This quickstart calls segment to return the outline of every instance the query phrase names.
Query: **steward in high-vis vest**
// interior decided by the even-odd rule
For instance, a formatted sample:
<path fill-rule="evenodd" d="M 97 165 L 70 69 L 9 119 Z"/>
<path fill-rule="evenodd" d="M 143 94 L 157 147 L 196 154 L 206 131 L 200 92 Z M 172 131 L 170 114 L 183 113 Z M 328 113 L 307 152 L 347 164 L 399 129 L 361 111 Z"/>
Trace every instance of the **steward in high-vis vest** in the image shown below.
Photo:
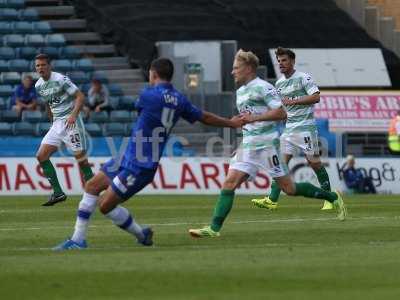
<path fill-rule="evenodd" d="M 393 153 L 400 154 L 400 111 L 398 111 L 397 116 L 394 117 L 390 122 L 390 124 L 388 132 L 388 144 L 389 150 Z"/>

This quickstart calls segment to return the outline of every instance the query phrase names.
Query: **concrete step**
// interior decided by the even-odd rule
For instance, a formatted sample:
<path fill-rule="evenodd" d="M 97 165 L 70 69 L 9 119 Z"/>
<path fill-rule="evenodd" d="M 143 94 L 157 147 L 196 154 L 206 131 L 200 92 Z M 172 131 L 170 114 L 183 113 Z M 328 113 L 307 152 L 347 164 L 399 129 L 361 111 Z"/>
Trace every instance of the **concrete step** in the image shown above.
<path fill-rule="evenodd" d="M 36 6 L 57 6 L 61 3 L 60 2 L 59 0 L 26 0 L 25 3 L 25 4 L 27 7 Z"/>
<path fill-rule="evenodd" d="M 64 36 L 68 44 L 88 44 L 101 43 L 101 38 L 99 34 L 95 32 L 69 32 L 67 33 L 63 33 Z"/>
<path fill-rule="evenodd" d="M 61 19 L 59 20 L 48 20 L 49 23 L 52 28 L 55 32 L 64 32 L 69 31 L 86 30 L 87 24 L 86 20 L 84 19 Z"/>
<path fill-rule="evenodd" d="M 39 16 L 43 19 L 59 19 L 63 18 L 63 19 L 72 17 L 75 13 L 74 7 L 72 6 L 38 6 L 34 8 L 38 11 Z"/>
<path fill-rule="evenodd" d="M 74 45 L 74 47 L 79 49 L 82 53 L 91 56 L 89 55 L 100 56 L 114 56 L 116 52 L 116 47 L 112 44 L 102 44 L 98 45 Z"/>
<path fill-rule="evenodd" d="M 97 58 L 92 58 L 93 65 L 96 70 L 112 70 L 129 69 L 131 68 L 129 64 L 128 59 L 125 57 L 120 57 L 116 56 L 118 57 Z"/>
<path fill-rule="evenodd" d="M 103 71 L 107 74 L 107 76 L 110 82 L 119 82 L 123 83 L 124 82 L 128 83 L 136 81 L 143 82 L 145 81 L 143 74 L 141 69 L 123 69 L 121 70 L 107 70 Z"/>

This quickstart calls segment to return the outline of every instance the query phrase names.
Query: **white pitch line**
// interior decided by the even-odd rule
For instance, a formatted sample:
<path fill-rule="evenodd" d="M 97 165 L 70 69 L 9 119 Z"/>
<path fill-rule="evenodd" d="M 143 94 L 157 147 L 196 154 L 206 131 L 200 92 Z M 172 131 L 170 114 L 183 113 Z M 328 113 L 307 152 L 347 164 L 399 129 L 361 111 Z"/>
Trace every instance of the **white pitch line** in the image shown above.
<path fill-rule="evenodd" d="M 228 222 L 225 224 L 240 224 L 263 223 L 284 223 L 307 222 L 328 221 L 332 221 L 337 220 L 334 216 L 329 218 L 295 218 L 287 219 L 265 220 L 252 220 L 234 221 Z M 72 222 L 71 225 L 65 226 L 34 227 L 15 227 L 11 228 L 7 227 L 0 228 L 0 231 L 6 232 L 9 231 L 26 231 L 57 229 L 70 228 L 74 227 Z M 200 222 L 176 222 L 174 223 L 152 223 L 146 224 L 152 226 L 171 226 L 194 225 L 203 225 L 208 223 Z M 373 220 L 396 219 L 400 219 L 400 216 L 386 217 L 373 216 L 369 217 L 351 217 L 346 220 Z M 91 228 L 100 228 L 113 227 L 111 224 L 109 225 L 90 225 Z"/>

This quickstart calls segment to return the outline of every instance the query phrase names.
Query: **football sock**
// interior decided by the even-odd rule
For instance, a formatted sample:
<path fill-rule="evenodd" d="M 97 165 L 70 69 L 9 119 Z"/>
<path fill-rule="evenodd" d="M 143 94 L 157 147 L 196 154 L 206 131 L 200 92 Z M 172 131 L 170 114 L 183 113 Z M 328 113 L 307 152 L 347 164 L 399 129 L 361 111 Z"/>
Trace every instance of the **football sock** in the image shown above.
<path fill-rule="evenodd" d="M 79 243 L 86 239 L 87 229 L 88 231 L 89 220 L 91 215 L 94 211 L 96 207 L 98 196 L 89 194 L 85 192 L 83 195 L 82 199 L 79 204 L 75 226 L 75 229 L 71 239 L 76 242 Z"/>
<path fill-rule="evenodd" d="M 94 175 L 91 168 L 89 164 L 84 165 L 80 166 L 80 169 L 83 175 L 84 181 L 86 182 L 91 179 Z"/>
<path fill-rule="evenodd" d="M 328 174 L 324 166 L 320 166 L 322 167 L 316 171 L 315 172 L 315 173 L 317 176 L 318 181 L 320 185 L 323 190 L 330 191 L 331 189 L 329 178 Z"/>
<path fill-rule="evenodd" d="M 301 182 L 303 183 L 297 183 L 295 184 L 296 188 L 296 196 L 301 196 L 309 198 L 313 198 L 322 199 L 326 200 L 332 203 L 333 202 L 338 198 L 336 194 L 332 192 L 328 191 L 326 191 L 311 184 L 306 182 Z"/>
<path fill-rule="evenodd" d="M 43 170 L 44 175 L 45 175 L 52 187 L 55 195 L 59 195 L 64 193 L 63 192 L 58 180 L 56 171 L 53 165 L 50 160 L 45 160 L 47 161 L 40 162 L 40 164 Z"/>
<path fill-rule="evenodd" d="M 215 231 L 220 231 L 221 228 L 225 219 L 229 213 L 232 207 L 234 198 L 234 191 L 232 190 L 221 190 L 220 195 L 218 199 L 215 207 L 213 216 L 212 220 L 211 229 Z"/>
<path fill-rule="evenodd" d="M 135 220 L 132 215 L 131 215 L 127 209 L 121 206 L 118 206 L 105 215 L 107 217 L 112 220 L 113 223 L 122 229 L 130 233 L 135 236 L 138 240 L 142 240 L 144 237 L 141 226 L 135 222 Z"/>
<path fill-rule="evenodd" d="M 271 190 L 269 196 L 268 196 L 271 201 L 274 202 L 278 202 L 280 193 L 281 193 L 281 190 L 275 180 L 273 180 L 271 186 Z"/>

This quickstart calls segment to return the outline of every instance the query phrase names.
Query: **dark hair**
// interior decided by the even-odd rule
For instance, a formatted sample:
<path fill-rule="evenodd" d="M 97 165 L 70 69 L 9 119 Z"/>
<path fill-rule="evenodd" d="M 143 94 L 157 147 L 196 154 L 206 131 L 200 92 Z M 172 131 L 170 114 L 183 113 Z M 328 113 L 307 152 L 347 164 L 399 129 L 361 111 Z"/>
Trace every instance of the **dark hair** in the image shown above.
<path fill-rule="evenodd" d="M 276 57 L 284 55 L 287 55 L 289 58 L 294 60 L 296 56 L 294 52 L 291 50 L 287 48 L 279 47 L 278 47 L 275 52 Z"/>
<path fill-rule="evenodd" d="M 41 53 L 37 55 L 36 54 L 35 60 L 46 60 L 49 65 L 50 63 L 50 58 L 47 54 Z"/>
<path fill-rule="evenodd" d="M 149 69 L 155 71 L 162 80 L 171 81 L 172 78 L 174 73 L 174 66 L 171 60 L 167 58 L 160 58 L 153 60 Z"/>

